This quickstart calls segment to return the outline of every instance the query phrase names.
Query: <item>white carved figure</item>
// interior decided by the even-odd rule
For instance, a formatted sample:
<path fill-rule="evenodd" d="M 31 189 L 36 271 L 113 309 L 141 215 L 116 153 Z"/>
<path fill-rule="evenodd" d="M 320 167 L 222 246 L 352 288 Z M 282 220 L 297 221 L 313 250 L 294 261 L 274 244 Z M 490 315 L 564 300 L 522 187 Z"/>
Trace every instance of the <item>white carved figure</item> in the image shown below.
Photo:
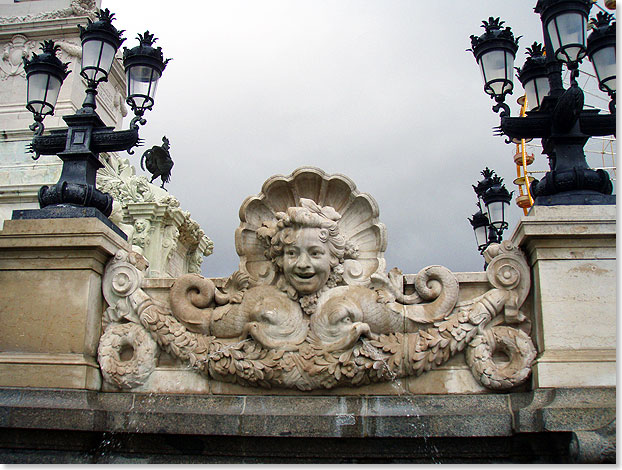
<path fill-rule="evenodd" d="M 143 218 L 138 218 L 134 223 L 134 231 L 133 236 L 131 241 L 132 245 L 137 247 L 136 251 L 141 254 L 144 254 L 144 249 L 149 243 L 149 235 L 151 226 L 151 222 L 147 219 Z"/>
<path fill-rule="evenodd" d="M 180 234 L 179 230 L 173 225 L 167 225 L 164 229 L 164 235 L 163 239 L 162 246 L 164 252 L 163 257 L 167 260 L 171 257 L 172 253 L 177 249 L 177 240 Z"/>
<path fill-rule="evenodd" d="M 524 255 L 507 241 L 487 249 L 489 291 L 480 296 L 458 302 L 460 288 L 455 276 L 443 266 L 428 266 L 415 275 L 414 293 L 405 294 L 403 276 L 397 268 L 385 274 L 383 254 L 387 243 L 384 227 L 378 220 L 377 205 L 369 195 L 359 194 L 352 182 L 342 175 L 328 175 L 315 168 L 301 168 L 288 177 L 273 177 L 265 183 L 261 194 L 245 201 L 240 212 L 241 224 L 236 233 L 236 247 L 240 256 L 240 268 L 221 287 L 196 273 L 180 276 L 171 287 L 168 306 L 153 299 L 140 288 L 144 263 L 138 254 L 119 253 L 108 265 L 104 279 L 104 293 L 110 306 L 106 313 L 105 349 L 100 348 L 100 364 L 108 381 L 126 387 L 144 383 L 150 372 L 151 360 L 143 360 L 149 367 L 124 369 L 117 364 L 122 345 L 120 324 L 128 322 L 140 325 L 161 348 L 207 377 L 260 387 L 289 387 L 304 390 L 358 385 L 421 374 L 463 351 L 475 378 L 488 388 L 502 391 L 525 382 L 536 354 L 529 335 L 529 321 L 520 310 L 530 288 L 529 270 Z M 126 327 L 133 348 L 145 348 L 144 358 L 155 356 L 148 342 Z M 504 352 L 510 362 L 495 363 L 494 352 Z"/>
<path fill-rule="evenodd" d="M 188 266 L 188 272 L 192 273 L 201 274 L 201 265 L 203 261 L 204 255 L 202 251 L 196 249 L 189 255 Z"/>

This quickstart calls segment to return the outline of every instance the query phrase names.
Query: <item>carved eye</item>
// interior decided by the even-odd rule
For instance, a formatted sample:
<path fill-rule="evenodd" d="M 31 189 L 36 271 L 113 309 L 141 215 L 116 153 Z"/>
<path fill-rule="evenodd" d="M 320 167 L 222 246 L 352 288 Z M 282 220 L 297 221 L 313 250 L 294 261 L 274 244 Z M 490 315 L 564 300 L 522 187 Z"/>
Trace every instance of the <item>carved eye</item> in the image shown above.
<path fill-rule="evenodd" d="M 352 323 L 352 320 L 350 316 L 345 316 L 342 320 L 343 323 Z"/>

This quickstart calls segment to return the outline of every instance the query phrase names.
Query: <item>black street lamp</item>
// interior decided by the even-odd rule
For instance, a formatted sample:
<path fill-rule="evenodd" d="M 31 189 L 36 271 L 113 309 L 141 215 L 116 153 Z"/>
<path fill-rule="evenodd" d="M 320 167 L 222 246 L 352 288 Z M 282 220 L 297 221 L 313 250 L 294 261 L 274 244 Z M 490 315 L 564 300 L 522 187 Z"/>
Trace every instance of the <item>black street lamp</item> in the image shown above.
<path fill-rule="evenodd" d="M 113 127 L 107 127 L 95 111 L 98 84 L 107 80 L 116 52 L 124 40 L 122 33 L 111 24 L 115 16 L 105 9 L 98 12 L 98 21 L 90 21 L 86 28 L 79 26 L 82 45 L 81 75 L 87 82 L 86 97 L 81 108 L 75 114 L 62 117 L 69 128 L 62 130 L 56 130 L 44 135 L 43 118 L 53 114 L 62 82 L 67 75 L 67 64 L 63 64 L 55 55 L 59 48 L 51 40 L 43 43 L 43 53 L 23 60 L 28 82 L 28 102 L 26 106 L 33 114 L 35 122 L 30 128 L 35 134 L 29 146 L 35 160 L 41 155 L 57 155 L 63 162 L 62 172 L 58 182 L 53 187 L 43 186 L 39 191 L 38 197 L 40 210 L 14 210 L 12 219 L 72 218 L 85 217 L 97 217 L 126 239 L 125 234 L 107 218 L 112 210 L 112 197 L 96 188 L 96 171 L 103 166 L 99 159 L 99 153 L 125 150 L 132 154 L 132 148 L 140 144 L 138 123 L 145 124 L 143 116 L 145 109 L 152 109 L 157 82 L 168 61 L 163 59 L 161 48 L 152 47 L 155 38 L 147 32 L 139 37 L 140 45 L 124 53 L 124 64 L 128 80 L 128 103 L 136 115 L 128 130 L 114 131 Z"/>
<path fill-rule="evenodd" d="M 67 68 L 69 63 L 63 63 L 55 55 L 60 48 L 51 41 L 44 41 L 41 46 L 42 53 L 38 55 L 33 54 L 32 60 L 24 59 L 25 69 L 27 77 L 27 103 L 26 108 L 33 113 L 35 122 L 29 127 L 37 135 L 41 135 L 44 128 L 42 123 L 45 116 L 53 114 L 58 98 L 61 86 L 64 80 L 70 72 Z"/>
<path fill-rule="evenodd" d="M 550 171 L 539 181 L 534 179 L 530 188 L 536 205 L 615 204 L 615 196 L 611 194 L 613 189 L 608 173 L 603 170 L 592 170 L 588 166 L 583 149 L 590 137 L 615 135 L 615 22 L 610 25 L 613 16 L 598 14 L 595 31 L 587 38 L 588 17 L 592 0 L 538 0 L 535 10 L 541 16 L 545 47 L 535 43 L 528 51 L 530 56 L 517 75 L 525 88 L 529 110 L 525 117 L 510 117 L 510 109 L 504 101 L 507 94 L 512 94 L 512 75 L 506 71 L 511 66 L 512 52 L 517 50 L 519 38 L 514 37 L 509 27 L 502 28 L 503 22 L 493 18 L 482 24 L 486 32 L 480 36 L 471 36 L 472 52 L 481 68 L 485 83 L 484 91 L 497 101 L 492 110 L 500 112 L 501 124 L 497 131 L 509 137 L 508 142 L 524 139 L 542 138 L 543 153 L 549 156 Z M 609 114 L 602 114 L 597 110 L 583 108 L 584 96 L 577 82 L 579 62 L 587 55 L 593 63 L 599 80 L 599 87 L 610 95 Z M 570 87 L 564 90 L 562 82 L 562 63 L 571 71 Z M 495 53 L 496 60 L 486 60 Z M 506 63 L 501 67 L 501 57 Z"/>
<path fill-rule="evenodd" d="M 469 220 L 473 228 L 475 234 L 477 246 L 481 254 L 486 250 L 491 243 L 500 243 L 502 240 L 503 233 L 508 227 L 506 220 L 506 210 L 509 206 L 512 198 L 512 193 L 508 192 L 503 183 L 503 179 L 496 175 L 494 171 L 487 168 L 480 173 L 484 176 L 484 179 L 478 182 L 477 186 L 472 186 L 478 198 L 477 205 L 479 210 Z"/>
<path fill-rule="evenodd" d="M 613 15 L 603 12 L 598 12 L 592 33 L 588 36 L 587 43 L 587 52 L 589 57 L 593 64 L 599 83 L 599 88 L 603 91 L 609 94 L 611 99 L 609 109 L 612 114 L 615 114 L 616 88 L 616 22 L 612 23 Z"/>
<path fill-rule="evenodd" d="M 522 68 L 517 70 L 517 75 L 525 91 L 527 103 L 526 110 L 528 111 L 540 109 L 543 99 L 550 93 L 550 86 L 548 78 L 548 72 L 544 53 L 544 49 L 541 43 L 534 42 L 532 46 L 527 48 L 527 58 Z"/>

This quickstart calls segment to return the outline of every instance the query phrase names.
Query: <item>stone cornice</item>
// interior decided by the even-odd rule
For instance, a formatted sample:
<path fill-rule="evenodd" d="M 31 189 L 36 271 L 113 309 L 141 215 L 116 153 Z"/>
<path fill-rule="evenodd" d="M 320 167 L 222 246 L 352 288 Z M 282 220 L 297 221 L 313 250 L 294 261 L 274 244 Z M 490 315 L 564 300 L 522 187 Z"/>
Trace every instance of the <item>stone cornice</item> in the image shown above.
<path fill-rule="evenodd" d="M 144 394 L 124 393 L 105 393 L 65 390 L 0 389 L 0 411 L 9 418 L 8 426 L 35 429 L 64 429 L 92 431 L 188 434 L 312 437 L 442 437 L 507 436 L 522 432 L 595 430 L 603 427 L 616 418 L 615 388 L 597 388 L 559 390 L 541 390 L 503 395 L 419 395 L 413 403 L 413 396 L 240 396 Z M 76 419 L 66 420 L 67 410 L 72 410 Z"/>

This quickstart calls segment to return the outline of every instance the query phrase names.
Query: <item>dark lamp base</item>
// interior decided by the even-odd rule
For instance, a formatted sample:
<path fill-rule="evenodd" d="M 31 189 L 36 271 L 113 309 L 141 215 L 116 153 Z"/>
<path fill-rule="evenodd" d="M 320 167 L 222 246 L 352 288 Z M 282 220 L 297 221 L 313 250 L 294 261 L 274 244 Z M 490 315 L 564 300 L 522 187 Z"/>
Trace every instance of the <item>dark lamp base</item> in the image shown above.
<path fill-rule="evenodd" d="M 129 237 L 117 226 L 106 217 L 102 212 L 95 208 L 91 207 L 84 207 L 67 204 L 61 205 L 47 206 L 41 209 L 15 210 L 12 213 L 12 220 L 25 219 L 46 219 L 69 218 L 97 218 L 125 240 Z"/>
<path fill-rule="evenodd" d="M 604 194 L 593 191 L 570 191 L 544 196 L 537 196 L 533 205 L 545 206 L 562 205 L 616 205 L 616 195 L 612 195 Z"/>

